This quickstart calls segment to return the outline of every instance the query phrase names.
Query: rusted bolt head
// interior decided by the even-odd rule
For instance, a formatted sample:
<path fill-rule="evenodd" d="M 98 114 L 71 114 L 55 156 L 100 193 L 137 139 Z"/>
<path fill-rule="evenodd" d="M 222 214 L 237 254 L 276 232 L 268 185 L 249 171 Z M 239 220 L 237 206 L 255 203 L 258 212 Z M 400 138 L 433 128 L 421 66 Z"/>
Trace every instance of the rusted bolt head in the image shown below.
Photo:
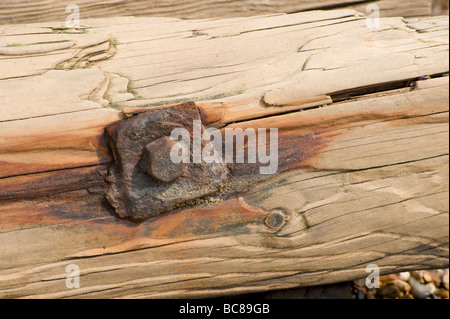
<path fill-rule="evenodd" d="M 184 163 L 175 163 L 171 160 L 170 155 L 171 148 L 178 142 L 172 140 L 168 137 L 163 137 L 150 143 L 146 146 L 144 158 L 144 171 L 158 181 L 166 183 L 172 182 L 181 177 L 184 173 L 185 166 Z"/>

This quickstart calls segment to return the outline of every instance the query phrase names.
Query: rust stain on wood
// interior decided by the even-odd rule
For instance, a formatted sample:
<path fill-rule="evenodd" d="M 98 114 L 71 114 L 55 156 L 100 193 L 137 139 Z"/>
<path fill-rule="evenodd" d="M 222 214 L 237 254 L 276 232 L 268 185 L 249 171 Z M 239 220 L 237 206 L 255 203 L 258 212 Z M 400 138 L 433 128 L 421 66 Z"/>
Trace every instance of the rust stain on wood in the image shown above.
<path fill-rule="evenodd" d="M 255 223 L 263 227 L 267 213 L 262 209 L 248 204 L 240 197 L 227 200 L 215 206 L 206 206 L 182 210 L 177 212 L 152 218 L 140 223 L 133 222 L 115 217 L 105 207 L 101 196 L 89 194 L 82 192 L 76 192 L 58 195 L 46 200 L 35 200 L 4 203 L 0 208 L 0 233 L 22 229 L 47 226 L 68 227 L 87 233 L 106 238 L 114 238 L 114 241 L 127 240 L 138 238 L 185 238 L 227 233 L 232 234 L 249 233 L 250 229 L 246 226 Z"/>
<path fill-rule="evenodd" d="M 161 216 L 152 221 L 150 227 L 152 237 L 157 238 L 198 237 L 198 236 L 222 233 L 239 234 L 251 232 L 247 225 L 254 223 L 264 224 L 265 211 L 260 208 L 246 204 L 243 198 L 239 197 L 225 201 L 218 206 L 189 209 L 172 214 Z"/>
<path fill-rule="evenodd" d="M 94 165 L 96 166 L 61 170 L 34 174 L 4 178 L 0 179 L 0 187 L 2 190 L 0 194 L 0 200 L 18 200 L 24 198 L 31 198 L 55 195 L 55 194 L 102 186 L 107 173 L 107 165 Z"/>
<path fill-rule="evenodd" d="M 312 167 L 314 159 L 333 137 L 330 128 L 306 131 L 299 131 L 291 129 L 281 129 L 278 136 L 278 129 L 271 130 L 248 128 L 253 133 L 247 136 L 239 126 L 232 129 L 225 127 L 215 132 L 221 134 L 222 150 L 217 154 L 217 143 L 213 146 L 215 150 L 214 155 L 219 162 L 207 164 L 204 158 L 205 146 L 211 142 L 202 122 L 201 110 L 192 102 L 140 112 L 130 118 L 111 124 L 106 129 L 114 156 L 115 162 L 110 168 L 108 180 L 110 184 L 106 196 L 107 200 L 114 208 L 118 216 L 136 221 L 190 207 L 190 201 L 210 196 L 220 197 L 221 201 L 236 196 L 262 182 L 267 181 L 286 171 Z M 172 144 L 169 138 L 175 129 L 183 129 L 189 136 L 189 162 L 183 168 L 172 165 L 168 155 Z M 176 171 L 175 178 L 159 178 L 163 171 L 169 174 L 172 167 Z M 199 147 L 200 163 L 195 160 L 195 143 Z M 238 138 L 242 142 L 243 150 L 237 143 Z M 271 154 L 262 162 L 261 157 L 267 157 L 267 150 Z M 233 151 L 230 163 L 230 143 Z M 198 122 L 201 127 L 196 129 L 194 122 Z M 242 155 L 243 161 L 237 159 L 238 155 Z M 158 167 L 156 173 L 153 166 Z"/>
<path fill-rule="evenodd" d="M 293 130 L 281 130 L 278 137 L 278 167 L 277 174 L 293 170 L 302 169 L 312 169 L 314 166 L 314 160 L 331 141 L 339 135 L 331 129 L 319 129 L 319 130 L 304 132 L 300 132 Z M 234 163 L 229 165 L 233 176 L 257 175 L 260 167 L 265 165 L 260 163 Z M 248 145 L 246 145 L 246 153 L 248 153 Z"/>

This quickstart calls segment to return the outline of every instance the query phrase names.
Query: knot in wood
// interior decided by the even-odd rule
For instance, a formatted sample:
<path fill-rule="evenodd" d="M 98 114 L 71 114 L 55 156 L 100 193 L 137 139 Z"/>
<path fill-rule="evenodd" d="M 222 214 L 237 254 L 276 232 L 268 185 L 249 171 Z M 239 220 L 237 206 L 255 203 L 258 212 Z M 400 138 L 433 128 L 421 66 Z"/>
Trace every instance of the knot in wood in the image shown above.
<path fill-rule="evenodd" d="M 265 224 L 270 228 L 274 230 L 278 230 L 281 229 L 284 225 L 286 221 L 285 215 L 282 211 L 278 210 L 274 210 L 269 213 L 265 219 Z"/>

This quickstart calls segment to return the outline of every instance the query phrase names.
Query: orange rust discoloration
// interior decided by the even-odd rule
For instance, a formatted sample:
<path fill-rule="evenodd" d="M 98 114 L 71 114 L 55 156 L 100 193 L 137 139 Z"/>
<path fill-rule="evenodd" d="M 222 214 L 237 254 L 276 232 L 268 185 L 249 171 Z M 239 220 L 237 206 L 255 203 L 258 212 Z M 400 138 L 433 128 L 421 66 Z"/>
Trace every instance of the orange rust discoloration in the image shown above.
<path fill-rule="evenodd" d="M 34 174 L 6 178 L 0 179 L 0 187 L 2 191 L 0 193 L 0 200 L 5 200 L 12 199 L 16 200 L 22 198 L 30 198 L 50 195 L 77 190 L 90 188 L 102 185 L 104 181 L 107 171 L 106 165 L 98 165 L 96 166 L 62 170 L 58 171 Z"/>
<path fill-rule="evenodd" d="M 192 208 L 152 218 L 140 223 L 136 223 L 115 217 L 105 207 L 101 197 L 92 195 L 86 197 L 86 192 L 76 192 L 57 195 L 48 200 L 12 201 L 0 206 L 0 233 L 45 226 L 69 227 L 85 232 L 89 229 L 90 236 L 105 238 L 109 238 L 114 242 L 127 241 L 139 238 L 171 239 L 196 238 L 200 236 L 209 236 L 219 234 L 230 234 L 234 235 L 251 232 L 247 225 L 254 224 L 264 225 L 264 220 L 266 213 L 263 209 L 250 205 L 241 197 L 229 199 L 215 206 Z"/>
<path fill-rule="evenodd" d="M 279 159 L 280 172 L 287 172 L 291 170 L 302 169 L 307 169 L 314 168 L 314 160 L 320 155 L 322 150 L 326 148 L 332 141 L 340 135 L 335 128 L 327 128 L 305 133 L 290 131 L 283 132 L 280 134 L 281 138 L 280 154 Z M 297 160 L 289 160 L 294 158 Z"/>
<path fill-rule="evenodd" d="M 193 102 L 185 102 L 187 103 L 178 104 L 173 106 L 174 109 L 177 109 L 181 111 L 192 111 L 196 109 L 196 104 Z"/>
<path fill-rule="evenodd" d="M 309 169 L 314 166 L 314 161 L 324 148 L 335 138 L 339 135 L 336 129 L 329 128 L 306 132 L 291 130 L 285 130 L 279 131 L 278 138 L 278 169 L 277 173 L 281 173 L 298 169 Z M 234 163 L 229 166 L 234 176 L 242 176 L 259 174 L 259 168 L 268 164 L 252 163 Z M 246 143 L 245 148 L 245 154 L 248 154 L 247 149 L 248 145 Z M 269 143 L 269 137 L 265 138 Z M 267 145 L 267 150 L 269 149 L 269 145 Z"/>
<path fill-rule="evenodd" d="M 43 199 L 12 201 L 4 202 L 0 207 L 0 234 L 4 232 L 17 231 L 25 229 L 40 228 L 50 226 L 54 226 L 58 228 L 71 228 L 77 233 L 81 233 L 85 234 L 83 238 L 86 240 L 91 237 L 99 239 L 103 238 L 108 240 L 112 243 L 126 241 L 136 238 L 146 237 L 147 230 L 149 226 L 144 224 L 137 224 L 126 220 L 122 220 L 114 216 L 105 206 L 102 196 L 90 195 L 85 192 L 80 191 L 78 192 L 66 193 Z"/>
<path fill-rule="evenodd" d="M 2 141 L 0 145 L 0 178 L 59 170 L 109 163 L 112 159 L 104 133 L 104 125 L 121 118 L 117 113 L 106 110 L 93 110 L 92 114 L 84 111 L 73 115 L 66 114 L 56 117 L 52 122 L 51 117 L 33 118 L 22 121 L 6 122 L 2 123 L 0 128 Z"/>
<path fill-rule="evenodd" d="M 181 211 L 171 214 L 161 216 L 155 219 L 151 223 L 152 232 L 151 236 L 155 238 L 169 238 L 199 236 L 215 233 L 230 233 L 235 234 L 250 232 L 246 225 L 253 223 L 263 223 L 265 215 L 264 210 L 247 204 L 242 198 L 233 198 L 223 202 L 217 206 L 196 208 Z"/>
<path fill-rule="evenodd" d="M 0 206 L 0 232 L 11 231 L 35 227 L 42 227 L 52 225 L 63 225 L 76 223 L 85 220 L 92 220 L 99 217 L 97 207 L 101 207 L 100 202 L 96 204 L 86 202 L 86 192 L 76 192 L 74 193 L 67 193 L 50 198 L 42 199 L 10 201 L 3 202 Z M 83 210 L 85 213 L 88 209 L 89 214 L 85 214 L 83 219 Z M 107 211 L 105 215 L 101 214 L 101 217 L 108 216 Z"/>
<path fill-rule="evenodd" d="M 220 121 L 224 118 L 226 110 L 226 103 L 222 102 L 216 102 L 212 101 L 210 102 L 204 102 L 196 103 L 201 115 L 203 125 L 207 126 L 211 126 L 220 127 Z"/>

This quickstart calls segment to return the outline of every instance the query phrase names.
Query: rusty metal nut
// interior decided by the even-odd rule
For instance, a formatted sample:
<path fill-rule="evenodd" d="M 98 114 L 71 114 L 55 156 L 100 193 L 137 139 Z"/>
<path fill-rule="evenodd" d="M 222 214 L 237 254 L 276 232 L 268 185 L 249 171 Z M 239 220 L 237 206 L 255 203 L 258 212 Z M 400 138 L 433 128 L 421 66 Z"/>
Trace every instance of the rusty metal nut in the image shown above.
<path fill-rule="evenodd" d="M 145 155 L 144 171 L 156 180 L 161 182 L 168 183 L 175 181 L 183 175 L 185 170 L 185 166 L 184 163 L 176 163 L 171 160 L 170 155 L 171 148 L 178 142 L 172 140 L 168 137 L 163 137 L 148 144 L 145 149 Z"/>

